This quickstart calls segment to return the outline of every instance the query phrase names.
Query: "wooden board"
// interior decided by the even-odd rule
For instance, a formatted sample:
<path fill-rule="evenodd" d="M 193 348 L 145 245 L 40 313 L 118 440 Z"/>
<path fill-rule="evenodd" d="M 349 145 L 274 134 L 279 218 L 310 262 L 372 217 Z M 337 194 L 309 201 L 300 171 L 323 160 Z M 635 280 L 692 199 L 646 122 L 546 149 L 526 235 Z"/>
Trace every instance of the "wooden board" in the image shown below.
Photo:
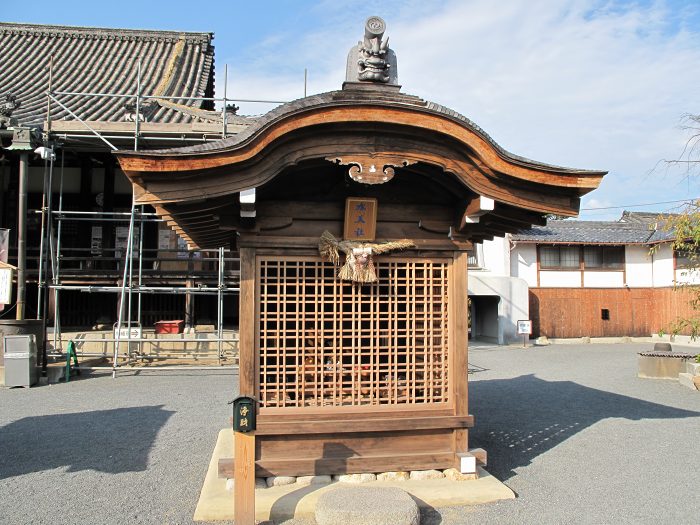
<path fill-rule="evenodd" d="M 533 336 L 543 335 L 552 338 L 630 336 L 649 336 L 666 327 L 678 317 L 693 315 L 693 309 L 689 303 L 692 297 L 691 290 L 676 290 L 670 288 L 530 288 L 530 316 L 533 322 Z M 607 309 L 609 313 L 609 320 L 602 320 L 601 309 Z"/>
<path fill-rule="evenodd" d="M 371 241 L 375 239 L 377 220 L 377 198 L 372 198 L 350 197 L 346 199 L 344 221 L 344 240 L 361 241 Z"/>

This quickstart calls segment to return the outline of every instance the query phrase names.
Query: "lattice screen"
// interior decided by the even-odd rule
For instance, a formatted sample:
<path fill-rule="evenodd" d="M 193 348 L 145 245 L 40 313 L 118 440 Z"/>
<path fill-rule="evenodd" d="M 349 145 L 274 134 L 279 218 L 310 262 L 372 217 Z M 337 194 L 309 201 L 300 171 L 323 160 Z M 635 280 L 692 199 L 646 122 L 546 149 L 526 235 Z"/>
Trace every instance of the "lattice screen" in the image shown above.
<path fill-rule="evenodd" d="M 316 258 L 258 258 L 260 334 L 260 396 L 265 407 L 339 406 L 344 405 L 387 405 L 446 402 L 448 398 L 448 340 L 447 327 L 449 262 L 443 259 L 399 259 L 389 258 L 374 260 L 379 281 L 368 286 L 339 281 L 333 266 Z"/>

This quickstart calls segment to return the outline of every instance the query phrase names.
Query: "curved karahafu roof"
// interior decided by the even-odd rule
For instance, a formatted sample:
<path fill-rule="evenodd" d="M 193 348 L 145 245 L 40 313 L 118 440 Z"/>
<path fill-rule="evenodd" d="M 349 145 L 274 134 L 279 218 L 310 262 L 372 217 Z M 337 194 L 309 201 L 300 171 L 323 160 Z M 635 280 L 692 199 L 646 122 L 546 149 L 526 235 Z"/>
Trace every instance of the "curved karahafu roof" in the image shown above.
<path fill-rule="evenodd" d="M 370 159 L 377 164 L 395 166 L 398 178 L 403 166 L 430 166 L 454 175 L 461 184 L 476 196 L 495 200 L 495 209 L 484 218 L 491 218 L 491 227 L 485 230 L 488 219 L 475 224 L 462 223 L 462 231 L 477 237 L 502 233 L 542 222 L 542 214 L 574 216 L 578 213 L 580 197 L 597 187 L 606 172 L 559 167 L 530 160 L 507 152 L 469 119 L 443 106 L 381 86 L 351 85 L 345 89 L 304 98 L 278 107 L 236 136 L 220 141 L 189 147 L 146 152 L 121 151 L 116 153 L 125 173 L 135 185 L 135 196 L 138 204 L 152 204 L 194 246 L 213 247 L 226 236 L 210 235 L 216 224 L 215 208 L 224 206 L 230 195 L 265 184 L 291 166 L 307 160 L 322 159 L 343 164 L 358 163 L 357 159 Z M 209 214 L 208 228 L 188 228 L 190 220 L 196 216 L 200 225 Z"/>

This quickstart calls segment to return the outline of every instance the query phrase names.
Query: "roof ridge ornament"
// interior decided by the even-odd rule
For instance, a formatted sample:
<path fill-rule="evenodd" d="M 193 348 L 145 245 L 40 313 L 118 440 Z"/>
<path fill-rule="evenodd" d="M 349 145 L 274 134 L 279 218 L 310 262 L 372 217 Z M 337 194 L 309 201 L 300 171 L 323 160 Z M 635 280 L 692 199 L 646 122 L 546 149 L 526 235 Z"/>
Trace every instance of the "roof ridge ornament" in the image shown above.
<path fill-rule="evenodd" d="M 21 102 L 16 95 L 11 92 L 7 92 L 3 95 L 0 95 L 0 128 L 8 127 L 17 125 L 17 121 L 11 117 L 12 113 L 21 106 Z"/>
<path fill-rule="evenodd" d="M 395 52 L 388 47 L 389 39 L 383 38 L 386 27 L 384 20 L 377 16 L 372 16 L 365 22 L 365 31 L 363 40 L 353 47 L 348 54 L 346 72 L 346 84 L 353 84 L 357 83 L 366 84 L 371 83 L 379 85 L 398 86 L 397 62 Z"/>

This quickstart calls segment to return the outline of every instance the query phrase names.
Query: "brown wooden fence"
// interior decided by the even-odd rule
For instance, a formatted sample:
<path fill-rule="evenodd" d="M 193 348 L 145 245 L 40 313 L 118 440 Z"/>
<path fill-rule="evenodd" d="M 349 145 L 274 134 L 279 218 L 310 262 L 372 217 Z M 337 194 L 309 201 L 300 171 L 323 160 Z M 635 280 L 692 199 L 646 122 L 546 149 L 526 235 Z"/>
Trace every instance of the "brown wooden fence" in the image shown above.
<path fill-rule="evenodd" d="M 530 316 L 533 321 L 533 335 L 554 338 L 624 336 L 648 336 L 668 327 L 671 322 L 680 316 L 697 315 L 688 304 L 692 296 L 692 290 L 667 288 L 619 289 L 607 288 L 603 289 L 583 288 L 579 289 L 563 288 L 531 288 L 529 296 L 530 306 Z"/>

